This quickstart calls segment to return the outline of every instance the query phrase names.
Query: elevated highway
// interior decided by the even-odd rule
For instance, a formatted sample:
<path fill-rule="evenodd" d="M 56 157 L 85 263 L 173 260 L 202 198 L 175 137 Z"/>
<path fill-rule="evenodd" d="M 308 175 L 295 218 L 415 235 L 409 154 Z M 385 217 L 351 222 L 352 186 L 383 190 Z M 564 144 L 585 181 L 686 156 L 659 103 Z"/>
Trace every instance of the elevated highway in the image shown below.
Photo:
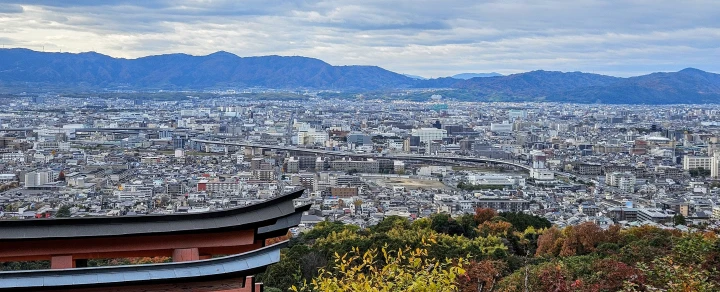
<path fill-rule="evenodd" d="M 398 159 L 403 160 L 429 161 L 438 162 L 460 162 L 487 163 L 508 165 L 520 168 L 530 172 L 531 167 L 518 162 L 505 160 L 476 157 L 452 156 L 433 156 L 406 154 L 386 155 L 363 153 L 354 153 L 348 152 L 306 148 L 291 146 L 269 145 L 258 144 L 246 142 L 231 142 L 196 139 L 191 139 L 190 141 L 203 144 L 228 146 L 249 147 L 263 149 L 268 149 L 288 151 L 321 155 L 338 156 L 364 158 Z"/>

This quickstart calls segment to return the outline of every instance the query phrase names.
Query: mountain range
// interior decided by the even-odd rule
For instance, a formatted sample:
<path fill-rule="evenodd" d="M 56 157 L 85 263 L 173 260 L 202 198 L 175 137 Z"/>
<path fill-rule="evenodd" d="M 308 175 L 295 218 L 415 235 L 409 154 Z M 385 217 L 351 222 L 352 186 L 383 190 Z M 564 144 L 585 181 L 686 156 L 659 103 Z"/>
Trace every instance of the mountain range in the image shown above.
<path fill-rule="evenodd" d="M 578 72 L 534 71 L 503 76 L 462 74 L 451 77 L 431 79 L 418 79 L 386 70 L 376 66 L 334 66 L 317 59 L 302 57 L 265 56 L 259 57 L 241 57 L 225 52 L 218 52 L 205 56 L 174 54 L 151 56 L 134 59 L 115 58 L 97 53 L 48 53 L 22 49 L 0 49 L 0 88 L 6 91 L 54 89 L 93 91 L 106 89 L 162 90 L 192 90 L 258 87 L 280 89 L 322 89 L 348 92 L 393 90 L 416 88 L 444 88 L 449 98 L 455 93 L 471 100 L 515 100 L 593 103 L 630 103 L 653 104 L 696 103 L 720 103 L 720 75 L 690 68 L 676 72 L 656 73 L 636 77 L 624 78 Z"/>
<path fill-rule="evenodd" d="M 261 87 L 280 89 L 310 88 L 319 89 L 358 90 L 407 87 L 414 84 L 414 79 L 374 66 L 332 66 L 318 59 L 299 57 L 267 56 L 242 58 L 228 52 L 218 52 L 205 56 L 193 56 L 185 54 L 174 54 L 151 56 L 134 59 L 115 58 L 93 52 L 75 54 L 71 53 L 47 53 L 21 49 L 0 49 L 0 86 L 14 86 L 28 84 L 90 88 L 125 87 L 135 89 L 155 89 L 178 90 L 192 89 Z"/>
<path fill-rule="evenodd" d="M 465 80 L 471 79 L 477 77 L 492 77 L 503 76 L 502 74 L 494 72 L 490 72 L 492 73 L 462 73 L 450 76 L 449 77 L 449 78 Z M 431 78 L 427 78 L 420 76 L 416 75 L 404 74 L 403 75 L 414 79 L 423 80 L 427 80 Z"/>
<path fill-rule="evenodd" d="M 494 77 L 503 76 L 502 74 L 494 72 L 490 72 L 492 73 L 462 73 L 451 76 L 450 77 L 455 79 L 459 79 L 466 80 L 478 77 Z"/>

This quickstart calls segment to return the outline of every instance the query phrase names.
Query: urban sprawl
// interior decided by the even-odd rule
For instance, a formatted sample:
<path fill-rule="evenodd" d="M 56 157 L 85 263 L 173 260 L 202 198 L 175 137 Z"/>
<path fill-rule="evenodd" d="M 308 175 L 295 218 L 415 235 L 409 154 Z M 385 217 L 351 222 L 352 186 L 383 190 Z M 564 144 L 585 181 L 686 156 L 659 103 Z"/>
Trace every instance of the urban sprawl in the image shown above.
<path fill-rule="evenodd" d="M 205 99 L 191 97 L 169 101 L 49 95 L 28 95 L 4 101 L 0 113 L 0 219 L 24 219 L 62 217 L 117 216 L 203 212 L 249 205 L 293 190 L 306 189 L 296 205 L 312 204 L 311 210 L 304 214 L 297 232 L 327 220 L 368 227 L 391 215 L 415 219 L 442 212 L 455 215 L 475 212 L 476 207 L 511 212 L 523 212 L 543 216 L 559 227 L 593 222 L 604 228 L 616 223 L 625 226 L 650 225 L 683 230 L 719 226 L 720 124 L 716 121 L 720 108 L 714 105 L 665 106 L 534 103 L 485 103 L 455 102 L 436 95 L 428 102 L 352 99 L 322 99 L 306 95 L 302 99 L 264 100 L 234 94 Z"/>

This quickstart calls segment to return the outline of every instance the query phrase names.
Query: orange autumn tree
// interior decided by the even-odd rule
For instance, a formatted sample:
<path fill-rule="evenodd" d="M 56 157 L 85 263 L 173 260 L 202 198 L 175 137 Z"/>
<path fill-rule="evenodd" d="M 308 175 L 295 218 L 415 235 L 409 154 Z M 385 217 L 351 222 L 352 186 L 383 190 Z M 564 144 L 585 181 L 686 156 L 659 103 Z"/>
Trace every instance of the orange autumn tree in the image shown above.
<path fill-rule="evenodd" d="M 564 242 L 564 236 L 562 232 L 557 227 L 553 226 L 553 227 L 542 232 L 541 233 L 538 239 L 538 246 L 536 252 L 536 256 L 557 256 L 560 252 L 563 246 Z"/>
<path fill-rule="evenodd" d="M 478 228 L 481 234 L 485 236 L 492 235 L 508 235 L 511 230 L 512 230 L 513 226 L 509 222 L 503 221 L 485 221 L 484 223 L 480 224 Z"/>
<path fill-rule="evenodd" d="M 505 262 L 497 260 L 483 260 L 481 261 L 471 261 L 466 267 L 466 273 L 458 278 L 458 287 L 461 292 L 475 292 L 494 291 L 496 284 L 508 271 L 508 267 Z"/>
<path fill-rule="evenodd" d="M 498 214 L 494 209 L 488 208 L 476 208 L 474 218 L 475 223 L 479 225 L 491 220 L 495 217 L 499 215 Z"/>
<path fill-rule="evenodd" d="M 289 230 L 286 235 L 281 236 L 277 237 L 269 238 L 265 240 L 265 245 L 270 245 L 282 242 L 290 239 L 291 237 L 292 239 L 292 234 Z"/>
<path fill-rule="evenodd" d="M 565 235 L 565 239 L 562 248 L 560 252 L 560 256 L 568 256 L 589 254 L 589 253 L 594 251 L 596 247 L 604 238 L 604 233 L 602 229 L 594 223 L 587 222 L 579 225 L 566 227 L 564 231 Z"/>
<path fill-rule="evenodd" d="M 605 243 L 616 243 L 620 240 L 619 227 L 614 225 L 607 230 L 604 230 L 592 222 L 587 222 L 576 226 L 569 226 L 561 230 L 553 227 L 542 232 L 538 239 L 538 247 L 536 251 L 536 256 L 560 256 L 564 257 L 589 254 L 595 251 L 600 244 Z"/>

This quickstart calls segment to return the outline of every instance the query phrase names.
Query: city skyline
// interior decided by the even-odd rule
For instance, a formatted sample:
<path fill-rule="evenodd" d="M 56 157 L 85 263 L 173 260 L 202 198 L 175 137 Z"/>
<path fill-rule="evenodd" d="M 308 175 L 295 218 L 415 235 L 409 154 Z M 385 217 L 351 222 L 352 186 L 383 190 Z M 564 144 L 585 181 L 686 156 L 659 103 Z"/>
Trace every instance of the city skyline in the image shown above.
<path fill-rule="evenodd" d="M 317 58 L 334 65 L 376 65 L 395 72 L 429 77 L 443 77 L 465 72 L 494 72 L 510 74 L 535 70 L 578 71 L 625 77 L 661 71 L 677 71 L 691 66 L 711 72 L 720 72 L 720 65 L 714 64 L 712 57 L 720 54 L 720 24 L 714 17 L 720 10 L 720 5 L 709 1 L 682 3 L 663 1 L 600 2 L 588 1 L 531 3 L 526 1 L 475 3 L 467 0 L 440 4 L 399 1 L 389 5 L 384 2 L 347 3 L 343 2 L 286 3 L 281 1 L 218 2 L 112 1 L 99 4 L 92 1 L 71 1 L 60 3 L 48 1 L 8 1 L 0 6 L 1 42 L 5 48 L 20 47 L 36 50 L 74 52 L 94 51 L 115 57 L 131 58 L 170 53 L 205 55 L 218 51 L 227 51 L 239 56 L 294 55 Z"/>

